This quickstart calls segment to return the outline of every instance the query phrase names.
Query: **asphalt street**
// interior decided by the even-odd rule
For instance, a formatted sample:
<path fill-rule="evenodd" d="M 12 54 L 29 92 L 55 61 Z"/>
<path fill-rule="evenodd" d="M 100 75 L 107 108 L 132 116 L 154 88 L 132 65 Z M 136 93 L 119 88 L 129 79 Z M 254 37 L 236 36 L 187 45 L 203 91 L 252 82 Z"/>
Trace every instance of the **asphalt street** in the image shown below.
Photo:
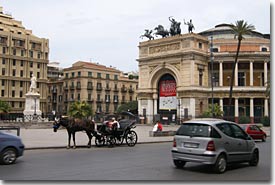
<path fill-rule="evenodd" d="M 223 174 L 216 175 L 209 166 L 195 163 L 188 163 L 184 169 L 178 169 L 174 167 L 171 156 L 171 152 L 172 142 L 158 143 L 138 144 L 134 147 L 129 147 L 125 145 L 112 148 L 104 147 L 100 147 L 69 149 L 59 149 L 27 150 L 22 158 L 19 158 L 16 164 L 7 166 L 0 166 L 0 179 L 5 180 L 73 180 L 105 181 L 109 182 L 118 181 L 154 181 L 197 182 L 255 182 L 253 183 L 268 182 L 271 180 L 271 141 L 269 137 L 267 142 L 257 142 L 260 149 L 260 161 L 258 167 L 252 167 L 245 163 L 232 165 L 228 167 L 228 171 Z"/>

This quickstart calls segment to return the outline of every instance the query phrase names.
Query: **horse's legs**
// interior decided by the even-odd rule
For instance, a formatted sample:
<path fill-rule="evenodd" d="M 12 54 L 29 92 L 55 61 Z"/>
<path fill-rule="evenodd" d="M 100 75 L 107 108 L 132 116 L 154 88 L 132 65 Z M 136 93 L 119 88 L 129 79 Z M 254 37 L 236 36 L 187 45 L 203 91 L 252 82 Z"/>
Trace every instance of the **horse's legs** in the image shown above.
<path fill-rule="evenodd" d="M 73 148 L 75 149 L 76 148 L 75 139 L 75 132 L 72 132 L 74 145 Z"/>
<path fill-rule="evenodd" d="M 88 144 L 89 149 L 91 146 L 91 141 L 92 137 L 93 137 L 89 131 L 86 131 L 86 133 L 89 139 Z"/>
<path fill-rule="evenodd" d="M 71 136 L 71 132 L 68 131 L 67 134 L 68 132 L 68 142 L 67 149 L 71 148 L 70 147 Z"/>

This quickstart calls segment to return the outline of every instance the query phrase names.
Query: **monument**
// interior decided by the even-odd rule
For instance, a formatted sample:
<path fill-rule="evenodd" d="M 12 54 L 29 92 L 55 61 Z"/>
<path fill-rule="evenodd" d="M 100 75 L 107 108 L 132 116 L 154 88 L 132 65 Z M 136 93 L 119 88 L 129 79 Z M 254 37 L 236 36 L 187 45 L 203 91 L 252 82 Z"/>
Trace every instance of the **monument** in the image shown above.
<path fill-rule="evenodd" d="M 25 121 L 38 121 L 40 117 L 41 119 L 40 101 L 40 95 L 37 91 L 37 81 L 36 77 L 32 74 L 32 75 L 29 92 L 26 94 L 25 95 L 26 99 L 25 102 L 25 106 L 24 113 L 23 111 Z"/>

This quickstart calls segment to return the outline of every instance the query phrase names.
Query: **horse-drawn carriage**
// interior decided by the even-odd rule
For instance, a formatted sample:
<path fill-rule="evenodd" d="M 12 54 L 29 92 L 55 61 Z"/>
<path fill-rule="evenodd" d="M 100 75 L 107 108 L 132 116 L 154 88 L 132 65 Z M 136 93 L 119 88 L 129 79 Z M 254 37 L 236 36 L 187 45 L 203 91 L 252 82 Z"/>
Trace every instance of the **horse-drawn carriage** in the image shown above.
<path fill-rule="evenodd" d="M 133 130 L 136 126 L 136 117 L 132 114 L 128 112 L 124 112 L 120 114 L 121 118 L 118 118 L 118 123 L 119 127 L 116 125 L 110 127 L 108 124 L 113 120 L 109 119 L 114 115 L 107 116 L 107 120 L 102 123 L 104 124 L 97 125 L 97 134 L 95 134 L 95 142 L 96 146 L 101 146 L 106 145 L 111 147 L 115 145 L 120 145 L 125 141 L 127 145 L 131 147 L 134 146 L 137 142 L 138 136 L 137 138 L 137 133 Z M 129 118 L 125 118 L 126 115 Z"/>
<path fill-rule="evenodd" d="M 135 116 L 129 112 L 124 112 L 120 115 L 119 122 L 120 128 L 107 128 L 107 123 L 112 120 L 107 119 L 103 124 L 97 125 L 97 130 L 95 127 L 95 121 L 88 119 L 84 119 L 64 117 L 59 118 L 54 120 L 53 127 L 55 133 L 61 125 L 66 128 L 68 133 L 68 144 L 67 148 L 71 148 L 70 143 L 72 135 L 73 137 L 73 147 L 76 148 L 75 137 L 75 133 L 79 131 L 85 131 L 89 139 L 88 147 L 91 147 L 91 140 L 94 135 L 95 137 L 95 142 L 96 146 L 101 146 L 105 145 L 109 146 L 120 145 L 125 141 L 128 146 L 134 146 L 137 142 L 138 137 L 136 132 L 132 130 L 135 126 L 136 122 L 136 116 Z"/>

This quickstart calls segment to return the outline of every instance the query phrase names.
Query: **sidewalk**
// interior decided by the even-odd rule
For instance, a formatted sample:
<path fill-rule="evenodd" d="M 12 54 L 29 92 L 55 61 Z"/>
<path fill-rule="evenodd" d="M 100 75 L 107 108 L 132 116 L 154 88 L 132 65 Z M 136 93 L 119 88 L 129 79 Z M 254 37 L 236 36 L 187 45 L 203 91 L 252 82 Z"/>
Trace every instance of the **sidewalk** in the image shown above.
<path fill-rule="evenodd" d="M 68 135 L 66 129 L 60 129 L 59 128 L 57 132 L 53 132 L 52 126 L 53 125 L 49 124 L 42 127 L 40 126 L 34 126 L 23 128 L 25 127 L 21 127 L 20 131 L 20 135 L 27 150 L 30 149 L 36 149 L 59 148 L 66 148 L 68 141 Z M 138 137 L 137 143 L 165 142 L 173 142 L 173 136 L 151 137 L 149 136 L 149 132 L 153 130 L 153 125 L 144 125 L 138 124 L 133 130 L 137 133 Z M 88 138 L 85 132 L 76 132 L 76 146 L 87 146 Z M 163 131 L 176 131 L 179 127 L 179 125 L 163 125 Z M 269 127 L 263 127 L 263 129 L 269 137 L 271 128 Z M 95 145 L 95 137 L 93 137 L 92 142 L 92 147 L 96 146 Z M 7 131 L 15 134 L 15 131 Z M 71 145 L 73 145 L 73 142 L 71 138 Z"/>
<path fill-rule="evenodd" d="M 25 145 L 26 149 L 33 149 L 54 148 L 66 148 L 68 141 L 68 135 L 66 129 L 58 129 L 57 132 L 53 132 L 53 130 L 50 126 L 49 128 L 21 128 L 20 131 L 20 137 L 22 138 L 23 142 Z M 163 142 L 172 142 L 173 140 L 173 136 L 154 137 L 150 137 L 149 135 L 149 131 L 152 131 L 153 127 L 152 125 L 137 125 L 133 130 L 137 133 L 138 137 L 138 139 L 137 143 Z M 76 145 L 79 146 L 87 146 L 88 140 L 88 138 L 85 132 L 76 132 Z M 163 131 L 174 131 L 178 129 L 179 125 L 170 126 L 166 125 L 168 126 L 163 126 Z M 93 137 L 92 140 L 92 147 L 95 146 L 95 137 Z M 71 138 L 71 145 L 73 145 L 73 142 Z"/>

